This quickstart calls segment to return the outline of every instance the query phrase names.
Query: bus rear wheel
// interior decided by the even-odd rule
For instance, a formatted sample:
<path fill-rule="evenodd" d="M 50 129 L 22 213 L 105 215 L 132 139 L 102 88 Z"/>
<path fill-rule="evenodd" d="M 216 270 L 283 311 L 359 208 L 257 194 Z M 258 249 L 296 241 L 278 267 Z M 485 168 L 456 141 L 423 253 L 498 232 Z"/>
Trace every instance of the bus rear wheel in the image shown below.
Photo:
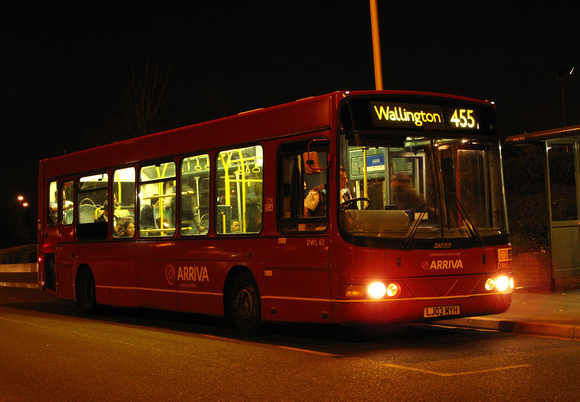
<path fill-rule="evenodd" d="M 87 314 L 93 314 L 97 311 L 96 294 L 95 281 L 90 269 L 84 269 L 79 273 L 76 284 L 76 288 L 77 304 L 82 311 Z"/>
<path fill-rule="evenodd" d="M 229 301 L 229 316 L 232 320 L 236 328 L 245 335 L 254 335 L 258 333 L 261 327 L 261 313 L 259 289 L 255 280 L 250 272 L 244 271 L 239 274 L 234 281 L 231 290 Z"/>

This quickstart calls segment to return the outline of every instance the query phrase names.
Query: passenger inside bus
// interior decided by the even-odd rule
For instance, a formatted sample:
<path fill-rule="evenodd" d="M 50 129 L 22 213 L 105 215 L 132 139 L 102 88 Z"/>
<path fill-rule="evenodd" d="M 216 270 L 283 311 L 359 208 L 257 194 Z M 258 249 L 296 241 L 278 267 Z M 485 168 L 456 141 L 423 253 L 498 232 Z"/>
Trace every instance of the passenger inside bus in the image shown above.
<path fill-rule="evenodd" d="M 325 216 L 326 204 L 326 185 L 318 185 L 311 189 L 304 199 L 304 217 L 315 216 Z M 350 201 L 353 198 L 350 190 L 347 184 L 348 180 L 346 170 L 341 165 L 340 170 L 340 202 L 342 203 Z M 356 203 L 354 201 L 346 208 L 351 209 L 357 209 Z"/>
<path fill-rule="evenodd" d="M 342 165 L 340 168 L 340 185 L 341 203 L 346 202 L 352 199 L 353 198 L 347 184 L 348 182 L 348 178 L 346 172 L 346 171 Z M 355 204 L 354 203 L 352 208 L 356 208 Z"/>
<path fill-rule="evenodd" d="M 324 184 L 321 184 L 312 188 L 305 197 L 304 202 L 304 217 L 318 217 L 326 215 L 326 189 Z"/>
<path fill-rule="evenodd" d="M 161 217 L 157 217 L 155 223 L 156 221 L 156 226 L 161 230 L 157 231 L 157 235 L 159 232 L 162 236 L 173 235 L 174 231 L 173 230 L 169 231 L 165 231 L 165 230 L 172 229 L 172 227 L 168 219 L 167 218 L 163 218 L 163 224 L 161 224 Z"/>
<path fill-rule="evenodd" d="M 423 208 L 425 201 L 415 193 L 410 184 L 410 178 L 408 174 L 403 172 L 394 174 L 391 180 L 391 186 L 393 190 L 393 203 L 399 210 L 412 210 L 419 211 Z"/>
<path fill-rule="evenodd" d="M 126 221 L 125 221 L 120 232 L 120 237 L 123 237 L 130 238 L 134 237 L 135 230 L 135 226 L 133 221 L 132 220 L 128 220 Z"/>
<path fill-rule="evenodd" d="M 68 220 L 67 218 L 73 210 L 75 204 L 71 201 L 67 200 L 65 192 L 63 190 L 62 195 L 62 209 L 63 207 L 62 223 L 65 224 L 72 223 L 72 219 Z M 55 201 L 49 203 L 49 214 L 51 222 L 54 221 L 55 225 L 57 220 L 58 212 L 58 204 L 56 201 L 58 198 L 58 192 L 55 192 Z"/>
<path fill-rule="evenodd" d="M 319 162 L 321 158 L 318 152 L 310 151 L 302 154 L 302 159 L 304 164 L 303 171 L 307 174 L 303 177 L 305 188 L 310 189 L 304 198 L 304 217 L 322 217 L 326 216 L 327 191 L 326 184 L 327 171 L 328 167 L 321 166 Z M 325 160 L 325 154 L 322 154 L 322 160 Z"/>
<path fill-rule="evenodd" d="M 108 201 L 105 201 L 102 208 L 102 214 L 96 219 L 95 220 L 96 223 L 109 222 Z M 114 215 L 113 224 L 113 236 L 117 232 L 117 228 L 118 224 L 116 215 L 115 217 Z"/>
<path fill-rule="evenodd" d="M 245 232 L 251 232 L 256 233 L 261 231 L 262 225 L 262 211 L 261 207 L 262 201 L 262 197 L 260 193 L 252 192 L 247 194 L 245 204 L 246 204 L 245 217 Z M 237 231 L 244 231 L 240 223 L 240 229 Z"/>
<path fill-rule="evenodd" d="M 169 226 L 173 228 L 175 227 L 175 214 L 173 206 L 175 197 L 174 187 L 169 183 L 165 183 L 165 189 L 164 194 L 159 195 L 153 207 L 153 211 L 156 223 L 158 228 L 161 229 L 163 228 L 159 225 L 160 220 L 158 219 L 163 215 L 163 222 L 167 221 Z"/>
<path fill-rule="evenodd" d="M 141 230 L 142 229 L 147 230 L 156 228 L 155 227 L 155 220 L 153 212 L 153 207 L 150 205 L 144 205 L 141 210 L 140 217 L 139 221 L 140 221 Z"/>
<path fill-rule="evenodd" d="M 201 223 L 199 217 L 199 208 L 193 187 L 188 183 L 183 183 L 181 193 L 181 215 L 180 213 L 182 231 L 184 228 L 188 228 L 185 232 L 185 234 L 192 234 L 191 231 L 194 231 L 193 225 L 199 234 L 206 232 L 206 228 Z"/>

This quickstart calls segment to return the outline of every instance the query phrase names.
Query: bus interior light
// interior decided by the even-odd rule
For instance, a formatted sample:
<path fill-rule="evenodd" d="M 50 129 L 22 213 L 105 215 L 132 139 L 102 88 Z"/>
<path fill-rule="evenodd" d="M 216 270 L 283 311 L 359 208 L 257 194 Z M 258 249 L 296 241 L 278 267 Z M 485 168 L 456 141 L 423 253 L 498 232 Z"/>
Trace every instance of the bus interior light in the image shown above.
<path fill-rule="evenodd" d="M 372 299 L 381 299 L 387 292 L 387 288 L 383 283 L 379 282 L 375 282 L 371 284 L 370 284 L 368 288 L 368 292 Z"/>

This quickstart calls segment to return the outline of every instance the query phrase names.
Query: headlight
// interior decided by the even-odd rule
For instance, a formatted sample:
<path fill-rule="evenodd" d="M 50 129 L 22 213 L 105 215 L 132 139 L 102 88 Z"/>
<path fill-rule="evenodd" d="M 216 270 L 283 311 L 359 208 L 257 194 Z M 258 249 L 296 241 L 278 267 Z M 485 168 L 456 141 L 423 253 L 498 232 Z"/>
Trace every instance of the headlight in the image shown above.
<path fill-rule="evenodd" d="M 513 289 L 513 279 L 506 276 L 502 276 L 495 279 L 489 278 L 485 281 L 485 288 L 487 291 L 491 291 L 495 289 L 500 292 L 504 292 L 509 289 Z"/>
<path fill-rule="evenodd" d="M 496 286 L 498 290 L 498 291 L 503 292 L 509 289 L 510 285 L 510 280 L 509 278 L 505 276 L 502 276 L 496 279 Z"/>
<path fill-rule="evenodd" d="M 401 291 L 401 287 L 396 283 L 391 283 L 387 285 L 381 282 L 375 282 L 368 284 L 343 284 L 344 293 L 343 294 L 346 299 L 373 299 L 377 300 L 382 299 L 386 296 L 390 298 L 393 298 L 399 295 Z"/>
<path fill-rule="evenodd" d="M 386 292 L 389 297 L 395 297 L 399 294 L 400 288 L 398 284 L 394 283 L 390 283 L 387 287 Z"/>
<path fill-rule="evenodd" d="M 375 299 L 379 299 L 383 297 L 387 292 L 387 288 L 383 283 L 379 282 L 376 282 L 371 284 L 368 288 L 368 292 L 371 297 Z"/>
<path fill-rule="evenodd" d="M 492 291 L 495 287 L 495 282 L 492 278 L 488 278 L 486 281 L 485 285 L 485 289 L 488 291 Z"/>

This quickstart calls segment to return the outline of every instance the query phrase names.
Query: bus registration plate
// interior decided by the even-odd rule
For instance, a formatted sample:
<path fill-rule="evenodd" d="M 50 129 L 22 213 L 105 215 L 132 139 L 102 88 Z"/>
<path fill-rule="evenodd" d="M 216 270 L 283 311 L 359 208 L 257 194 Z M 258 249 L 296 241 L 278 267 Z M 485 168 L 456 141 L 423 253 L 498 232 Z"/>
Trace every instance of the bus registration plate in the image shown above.
<path fill-rule="evenodd" d="M 452 306 L 429 307 L 424 307 L 424 318 L 429 318 L 445 316 L 460 315 L 461 305 L 450 305 Z"/>

